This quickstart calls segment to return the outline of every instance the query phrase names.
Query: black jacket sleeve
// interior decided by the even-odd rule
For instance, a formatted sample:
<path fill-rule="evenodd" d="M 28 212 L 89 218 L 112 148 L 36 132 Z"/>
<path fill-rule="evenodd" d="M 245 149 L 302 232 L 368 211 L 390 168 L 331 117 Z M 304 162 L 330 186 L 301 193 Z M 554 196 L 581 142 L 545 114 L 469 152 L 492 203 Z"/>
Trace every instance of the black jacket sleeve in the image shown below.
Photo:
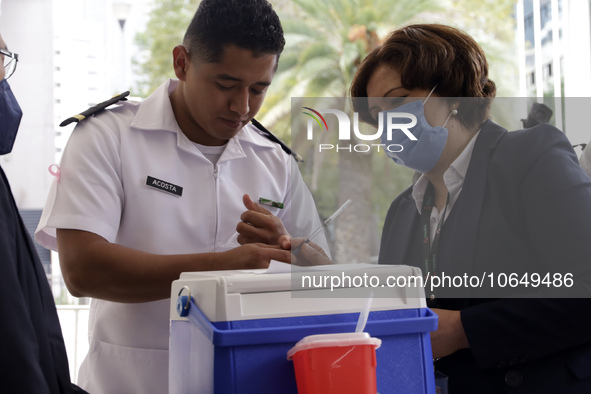
<path fill-rule="evenodd" d="M 2 392 L 27 394 L 62 393 L 72 393 L 73 386 L 70 381 L 68 362 L 60 326 L 53 298 L 46 275 L 17 209 L 4 173 L 0 167 L 0 355 L 0 384 Z"/>

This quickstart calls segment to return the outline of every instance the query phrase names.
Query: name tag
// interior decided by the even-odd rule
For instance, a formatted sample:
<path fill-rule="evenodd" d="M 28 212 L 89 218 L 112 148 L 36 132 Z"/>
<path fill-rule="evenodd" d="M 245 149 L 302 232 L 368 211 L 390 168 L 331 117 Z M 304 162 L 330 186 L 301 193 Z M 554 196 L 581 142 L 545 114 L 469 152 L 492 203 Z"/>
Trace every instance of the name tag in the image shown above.
<path fill-rule="evenodd" d="M 173 194 L 178 196 L 182 196 L 183 187 L 161 180 L 155 178 L 147 175 L 146 185 L 168 193 Z"/>

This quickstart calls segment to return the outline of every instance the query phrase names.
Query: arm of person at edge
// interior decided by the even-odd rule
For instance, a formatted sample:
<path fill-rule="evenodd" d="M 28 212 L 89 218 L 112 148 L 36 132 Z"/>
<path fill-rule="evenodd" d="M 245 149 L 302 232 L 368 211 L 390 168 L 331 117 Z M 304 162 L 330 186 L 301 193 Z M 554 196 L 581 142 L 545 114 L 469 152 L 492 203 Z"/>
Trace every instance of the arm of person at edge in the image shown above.
<path fill-rule="evenodd" d="M 2 383 L 3 388 L 7 390 L 22 390 L 20 392 L 50 393 L 50 387 L 40 365 L 38 344 L 36 340 L 37 336 L 34 323 L 31 318 L 31 311 L 25 287 L 23 292 L 22 281 L 27 280 L 26 285 L 31 285 L 36 278 L 27 277 L 23 280 L 21 271 L 30 269 L 30 267 L 23 267 L 19 269 L 18 265 L 26 261 L 18 261 L 18 253 L 15 248 L 16 240 L 18 236 L 14 213 L 9 214 L 8 205 L 10 198 L 8 189 L 4 189 L 4 184 L 0 184 L 0 229 L 3 235 L 0 239 L 0 277 L 2 281 L 0 289 L 0 310 L 2 310 L 2 318 L 0 322 L 0 332 L 2 336 L 2 349 L 4 356 L 0 361 L 3 376 Z M 3 174 L 0 174 L 1 183 Z"/>
<path fill-rule="evenodd" d="M 243 202 L 247 210 L 240 216 L 242 221 L 238 223 L 236 229 L 239 235 L 237 240 L 241 245 L 245 245 L 253 243 L 259 243 L 271 245 L 277 245 L 284 250 L 288 251 L 302 246 L 297 256 L 292 256 L 292 264 L 301 266 L 322 265 L 332 264 L 332 262 L 321 247 L 313 242 L 304 243 L 306 238 L 292 238 L 283 224 L 280 218 L 274 215 L 268 210 L 259 204 L 253 201 L 247 193 L 243 197 Z"/>
<path fill-rule="evenodd" d="M 175 255 L 156 255 L 129 248 L 109 242 L 99 235 L 87 231 L 64 229 L 57 229 L 58 250 L 60 257 L 60 264 L 68 290 L 76 297 L 92 297 L 111 301 L 132 303 L 153 301 L 170 297 L 170 283 L 179 278 L 181 272 L 220 270 L 267 268 L 271 260 L 275 260 L 287 263 L 291 263 L 291 253 L 277 246 L 261 244 L 260 243 L 243 245 L 225 252 Z"/>

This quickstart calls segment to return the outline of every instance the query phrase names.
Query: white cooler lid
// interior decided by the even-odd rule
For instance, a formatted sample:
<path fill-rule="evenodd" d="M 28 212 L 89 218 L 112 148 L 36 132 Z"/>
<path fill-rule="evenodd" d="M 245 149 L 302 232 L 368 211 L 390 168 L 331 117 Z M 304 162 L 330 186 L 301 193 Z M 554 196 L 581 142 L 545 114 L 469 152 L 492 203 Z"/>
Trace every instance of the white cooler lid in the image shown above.
<path fill-rule="evenodd" d="M 281 272 L 281 267 L 290 266 L 280 263 L 273 263 L 268 270 L 187 272 L 181 274 L 180 278 L 172 283 L 171 296 L 171 320 L 187 320 L 176 313 L 176 302 L 180 291 L 187 286 L 197 305 L 211 322 L 347 313 L 360 312 L 368 296 L 374 296 L 371 311 L 384 310 L 422 308 L 426 307 L 423 287 L 392 287 L 386 286 L 370 287 L 378 280 L 369 278 L 379 278 L 379 283 L 385 284 L 388 277 L 420 277 L 422 272 L 419 268 L 401 265 L 352 264 L 309 267 L 293 267 L 294 272 Z M 342 278 L 342 275 L 356 279 L 351 281 L 351 287 L 331 288 L 333 277 Z M 314 275 L 316 281 L 311 288 L 304 289 L 298 284 L 302 277 Z M 292 280 L 298 282 L 292 291 Z M 182 295 L 188 295 L 186 289 Z"/>

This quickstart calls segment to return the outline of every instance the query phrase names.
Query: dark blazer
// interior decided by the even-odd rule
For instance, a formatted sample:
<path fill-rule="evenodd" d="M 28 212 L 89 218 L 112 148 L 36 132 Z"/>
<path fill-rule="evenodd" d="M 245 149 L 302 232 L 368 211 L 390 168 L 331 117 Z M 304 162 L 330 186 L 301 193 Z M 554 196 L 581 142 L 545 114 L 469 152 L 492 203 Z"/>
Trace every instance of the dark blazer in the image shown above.
<path fill-rule="evenodd" d="M 442 229 L 437 270 L 452 275 L 490 273 L 537 273 L 576 272 L 575 281 L 580 288 L 591 270 L 591 180 L 579 167 L 576 155 L 563 133 L 550 125 L 540 125 L 533 128 L 510 133 L 488 120 L 483 126 L 476 141 L 462 190 Z M 505 298 L 507 293 L 493 293 L 490 298 L 463 297 L 459 298 L 436 298 L 434 307 L 461 311 L 461 319 L 471 348 L 459 351 L 438 361 L 435 368 L 449 377 L 450 393 L 591 393 L 591 298 L 565 299 L 561 298 Z M 410 187 L 391 204 L 384 226 L 379 259 L 380 264 L 407 264 L 422 267 L 422 239 L 419 216 Z M 560 296 L 563 289 L 558 289 L 555 295 Z"/>
<path fill-rule="evenodd" d="M 46 275 L 31 239 L 20 217 L 4 172 L 0 169 L 0 364 L 0 392 L 10 394 L 81 393 L 85 392 L 70 382 L 68 361 L 55 305 Z"/>

